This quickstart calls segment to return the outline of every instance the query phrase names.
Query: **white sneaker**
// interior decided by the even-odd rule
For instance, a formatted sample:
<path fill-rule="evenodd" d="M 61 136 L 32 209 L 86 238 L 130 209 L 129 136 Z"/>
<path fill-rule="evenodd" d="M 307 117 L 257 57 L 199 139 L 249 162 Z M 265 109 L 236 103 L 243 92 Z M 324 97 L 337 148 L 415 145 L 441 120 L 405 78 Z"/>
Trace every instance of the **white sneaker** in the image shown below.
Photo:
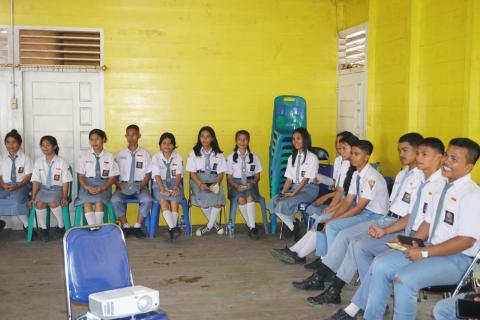
<path fill-rule="evenodd" d="M 198 236 L 199 237 L 204 235 L 210 231 L 206 225 L 205 227 L 197 229 L 196 232 L 196 236 Z"/>
<path fill-rule="evenodd" d="M 214 227 L 217 233 L 217 235 L 223 235 L 224 233 L 224 231 L 222 227 L 221 227 L 216 223 L 215 222 Z"/>

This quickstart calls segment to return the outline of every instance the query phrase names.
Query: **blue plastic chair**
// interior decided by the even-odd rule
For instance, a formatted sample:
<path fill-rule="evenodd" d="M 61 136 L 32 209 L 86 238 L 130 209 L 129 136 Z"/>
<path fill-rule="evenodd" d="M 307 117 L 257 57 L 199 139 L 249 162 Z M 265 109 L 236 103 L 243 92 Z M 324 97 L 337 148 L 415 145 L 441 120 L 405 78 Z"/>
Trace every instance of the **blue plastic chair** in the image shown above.
<path fill-rule="evenodd" d="M 71 303 L 88 304 L 88 296 L 93 293 L 133 286 L 133 279 L 129 263 L 128 255 L 123 233 L 120 227 L 112 224 L 100 225 L 98 229 L 92 230 L 88 227 L 75 227 L 66 232 L 63 241 L 64 260 L 67 298 L 68 320 L 77 319 L 73 317 Z M 156 317 L 147 319 L 168 319 L 166 314 L 155 311 Z"/>
<path fill-rule="evenodd" d="M 261 208 L 263 224 L 264 226 L 265 234 L 269 234 L 269 229 L 268 218 L 266 212 L 266 205 L 264 197 L 259 194 L 258 189 L 258 184 L 256 184 L 255 189 L 259 196 L 255 196 L 254 198 L 254 202 L 259 203 Z M 232 199 L 231 197 L 230 199 L 230 193 L 231 185 L 227 183 L 228 194 L 228 198 L 230 202 L 230 209 L 229 218 L 232 222 L 234 226 L 236 222 L 236 216 L 238 205 L 238 198 L 236 197 Z"/>
<path fill-rule="evenodd" d="M 149 238 L 154 238 L 155 231 L 159 224 L 160 218 L 160 202 L 153 198 L 153 201 L 150 221 L 150 225 L 148 234 Z M 189 206 L 187 200 L 183 197 L 179 204 L 182 208 L 182 213 L 184 220 L 185 226 L 185 233 L 188 239 L 191 237 L 191 230 L 192 230 L 189 213 Z M 183 177 L 180 182 L 183 186 Z M 152 189 L 152 198 L 153 196 L 153 187 Z M 152 184 L 156 182 L 152 180 Z M 178 226 L 178 221 L 177 224 Z"/>

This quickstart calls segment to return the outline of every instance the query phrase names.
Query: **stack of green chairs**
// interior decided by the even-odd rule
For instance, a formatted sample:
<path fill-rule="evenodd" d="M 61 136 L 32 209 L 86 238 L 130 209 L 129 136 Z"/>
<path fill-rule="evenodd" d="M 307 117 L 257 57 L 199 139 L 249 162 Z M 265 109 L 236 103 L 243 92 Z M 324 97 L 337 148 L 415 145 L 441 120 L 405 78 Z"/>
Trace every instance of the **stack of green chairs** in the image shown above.
<path fill-rule="evenodd" d="M 274 101 L 274 107 L 269 154 L 269 169 L 270 197 L 277 195 L 285 181 L 284 174 L 286 169 L 288 158 L 292 154 L 291 137 L 294 130 L 301 127 L 306 128 L 306 102 L 303 97 L 286 95 L 276 97 Z M 271 213 L 271 230 L 272 234 L 276 234 L 276 217 L 275 213 Z"/>

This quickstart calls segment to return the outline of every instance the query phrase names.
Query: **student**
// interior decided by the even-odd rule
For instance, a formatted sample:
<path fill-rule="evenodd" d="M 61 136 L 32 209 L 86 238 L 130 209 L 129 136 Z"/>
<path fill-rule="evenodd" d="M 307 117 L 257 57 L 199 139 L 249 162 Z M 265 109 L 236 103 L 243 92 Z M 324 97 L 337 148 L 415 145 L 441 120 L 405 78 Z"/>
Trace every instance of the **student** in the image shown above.
<path fill-rule="evenodd" d="M 293 153 L 289 156 L 285 176 L 287 179 L 280 193 L 272 198 L 268 204 L 267 208 L 271 213 L 275 213 L 286 225 L 285 230 L 293 231 L 296 238 L 299 234 L 299 222 L 294 220 L 294 216 L 298 209 L 298 204 L 302 202 L 312 202 L 318 195 L 318 186 L 312 183 L 317 174 L 319 165 L 317 156 L 309 150 L 311 149 L 311 136 L 305 128 L 299 128 L 294 130 L 292 137 L 292 145 Z"/>
<path fill-rule="evenodd" d="M 452 285 L 458 283 L 480 248 L 480 226 L 478 222 L 480 203 L 480 188 L 471 178 L 470 174 L 480 154 L 480 148 L 477 143 L 467 138 L 456 138 L 451 140 L 447 149 L 442 167 L 442 173 L 448 180 L 441 192 L 433 197 L 435 206 L 429 210 L 425 220 L 413 236 L 427 242 L 426 247 L 413 246 L 404 251 L 390 250 L 376 257 L 371 265 L 364 282 L 368 284 L 363 288 L 368 294 L 365 305 L 360 307 L 365 310 L 364 319 L 382 319 L 393 286 L 395 304 L 394 319 L 415 319 L 418 293 L 421 288 L 439 285 Z"/>
<path fill-rule="evenodd" d="M 408 133 L 399 137 L 398 146 L 398 152 L 400 161 L 404 167 L 396 176 L 394 186 L 389 201 L 389 211 L 387 215 L 379 215 L 372 220 L 368 219 L 362 222 L 353 225 L 341 230 L 329 246 L 327 254 L 321 262 L 317 264 L 317 268 L 313 275 L 302 282 L 294 282 L 292 285 L 299 289 L 322 288 L 326 279 L 333 280 L 332 285 L 326 290 L 316 297 L 312 297 L 307 300 L 312 304 L 336 303 L 340 301 L 340 292 L 344 285 L 352 280 L 356 272 L 356 268 L 353 253 L 350 247 L 355 241 L 369 235 L 367 233 L 370 227 L 374 225 L 385 226 L 392 224 L 408 214 L 408 210 L 411 202 L 415 200 L 415 189 L 417 188 L 421 178 L 421 171 L 416 168 L 416 153 L 418 145 L 422 142 L 422 136 L 417 133 Z M 440 144 L 443 151 L 443 145 L 440 141 Z"/>
<path fill-rule="evenodd" d="M 37 221 L 40 228 L 40 238 L 44 241 L 48 241 L 48 232 L 46 223 L 47 215 L 47 204 L 57 221 L 56 233 L 58 238 L 62 237 L 65 232 L 62 210 L 62 206 L 68 206 L 68 200 L 69 184 L 72 180 L 72 176 L 69 170 L 69 165 L 65 160 L 58 156 L 59 148 L 56 138 L 52 136 L 43 136 L 40 141 L 41 150 L 44 155 L 35 161 L 33 172 L 31 180 L 33 184 L 30 205 L 36 204 L 36 211 Z"/>
<path fill-rule="evenodd" d="M 250 135 L 248 131 L 244 130 L 239 130 L 235 135 L 236 146 L 233 153 L 228 156 L 227 161 L 227 181 L 230 186 L 229 191 L 229 198 L 233 201 L 237 201 L 240 211 L 246 222 L 249 232 L 248 234 L 251 239 L 259 240 L 258 230 L 255 226 L 256 215 L 255 204 L 255 197 L 261 197 L 258 193 L 258 183 L 260 179 L 260 174 L 262 167 L 259 159 L 256 154 L 251 152 L 249 147 Z"/>
<path fill-rule="evenodd" d="M 84 212 L 88 225 L 102 224 L 104 215 L 104 203 L 110 201 L 112 194 L 112 186 L 115 182 L 115 177 L 119 175 L 119 171 L 118 166 L 114 159 L 114 156 L 103 147 L 107 140 L 106 133 L 100 129 L 94 129 L 89 132 L 90 149 L 82 153 L 79 157 L 76 170 L 80 187 L 79 193 L 75 202 L 75 206 L 82 204 L 84 205 Z"/>
<path fill-rule="evenodd" d="M 16 215 L 23 224 L 23 228 L 26 233 L 28 226 L 28 202 L 30 190 L 29 184 L 32 173 L 32 162 L 28 156 L 20 150 L 22 143 L 22 136 L 14 129 L 5 135 L 4 142 L 8 153 L 1 158 L 0 183 L 0 212 L 4 215 Z M 0 229 L 6 225 L 0 222 Z"/>
<path fill-rule="evenodd" d="M 141 137 L 140 130 L 137 125 L 132 124 L 127 127 L 125 136 L 127 140 L 128 146 L 117 153 L 115 160 L 118 166 L 120 175 L 116 183 L 116 191 L 110 200 L 115 211 L 116 217 L 120 220 L 125 236 L 129 235 L 133 232 L 137 238 L 145 238 L 146 236 L 142 229 L 142 224 L 146 216 L 150 214 L 152 203 L 152 198 L 148 186 L 150 178 L 151 166 L 150 154 L 138 145 L 138 141 Z M 123 201 L 128 199 L 136 199 L 140 202 L 139 206 L 139 210 L 136 221 L 132 230 L 126 219 L 126 205 Z"/>
<path fill-rule="evenodd" d="M 160 203 L 162 214 L 168 226 L 170 239 L 172 240 L 181 234 L 181 230 L 177 227 L 179 203 L 184 197 L 182 178 L 183 178 L 183 160 L 182 156 L 174 151 L 177 147 L 175 138 L 172 133 L 166 132 L 160 136 L 159 143 L 160 151 L 153 156 L 152 161 L 152 177 L 154 181 L 152 186 L 154 198 Z"/>
<path fill-rule="evenodd" d="M 446 181 L 446 178 L 442 176 L 440 168 L 444 152 L 444 144 L 437 138 L 430 137 L 424 139 L 417 148 L 417 154 L 416 158 L 417 168 L 422 171 L 421 182 L 416 188 L 407 214 L 392 224 L 387 226 L 373 225 L 368 229 L 368 235 L 365 235 L 360 239 L 351 242 L 348 249 L 348 256 L 353 254 L 354 260 L 348 259 L 344 259 L 337 273 L 337 278 L 342 270 L 349 269 L 347 263 L 355 266 L 354 270 L 349 273 L 353 274 L 358 268 L 361 284 L 360 289 L 356 292 L 350 304 L 345 309 L 341 309 L 331 318 L 335 319 L 343 317 L 355 317 L 359 310 L 358 305 L 364 306 L 366 302 L 362 302 L 369 296 L 363 290 L 367 287 L 366 275 L 374 257 L 390 249 L 384 243 L 391 242 L 400 234 L 412 235 L 412 231 L 416 231 L 424 220 L 429 208 L 433 208 L 433 195 L 441 192 Z M 333 297 L 335 293 L 332 290 L 328 296 Z M 345 277 L 340 276 L 341 279 L 345 279 Z"/>
<path fill-rule="evenodd" d="M 339 182 L 335 192 L 330 194 L 334 196 L 329 198 L 332 200 L 329 205 L 322 205 L 318 206 L 312 205 L 307 208 L 307 212 L 311 213 L 314 217 L 315 223 L 309 231 L 298 241 L 291 248 L 279 249 L 274 249 L 271 253 L 285 263 L 306 263 L 306 256 L 315 250 L 316 246 L 316 233 L 318 224 L 332 216 L 331 212 L 332 212 L 340 205 L 341 201 L 348 192 L 352 176 L 355 170 L 354 166 L 350 166 L 351 148 L 352 144 L 356 142 L 359 139 L 353 135 L 340 139 L 339 144 L 340 155 L 342 159 L 341 164 L 343 167 L 346 163 L 349 167 L 346 172 L 341 172 L 337 178 Z M 321 259 L 319 258 L 309 264 L 308 268 L 316 269 L 316 265 L 320 263 Z M 315 206 L 315 211 L 308 211 L 311 206 Z M 323 197 L 322 195 L 317 201 Z"/>
<path fill-rule="evenodd" d="M 226 202 L 222 185 L 223 176 L 226 171 L 226 162 L 223 153 L 220 148 L 213 128 L 206 126 L 200 129 L 197 138 L 197 142 L 189 156 L 187 161 L 186 170 L 190 175 L 190 188 L 192 192 L 191 199 L 192 204 L 201 208 L 208 221 L 206 226 L 197 230 L 195 235 L 200 236 L 204 235 L 214 228 L 219 236 L 225 232 L 216 222 L 217 217 L 221 210 L 221 207 L 225 206 Z"/>

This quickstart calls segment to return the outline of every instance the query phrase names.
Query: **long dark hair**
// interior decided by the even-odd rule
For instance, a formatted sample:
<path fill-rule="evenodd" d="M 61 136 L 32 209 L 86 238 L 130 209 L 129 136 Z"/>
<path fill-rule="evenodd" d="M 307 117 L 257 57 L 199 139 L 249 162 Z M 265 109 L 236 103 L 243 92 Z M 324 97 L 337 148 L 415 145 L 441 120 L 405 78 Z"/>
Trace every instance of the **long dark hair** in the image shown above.
<path fill-rule="evenodd" d="M 292 136 L 292 141 L 293 139 L 293 135 L 296 133 L 300 134 L 302 138 L 303 142 L 303 146 L 302 150 L 305 156 L 303 160 L 303 164 L 304 163 L 306 159 L 306 155 L 307 151 L 311 151 L 312 148 L 311 137 L 309 133 L 306 128 L 298 128 L 293 131 Z M 298 153 L 298 151 L 293 145 L 293 140 L 292 143 L 292 151 L 293 149 L 292 156 L 292 165 L 295 165 L 295 161 Z"/>
<path fill-rule="evenodd" d="M 14 129 L 7 133 L 4 139 L 4 141 L 5 145 L 8 138 L 12 138 L 16 140 L 21 147 L 22 142 L 22 138 L 21 136 L 16 129 Z"/>
<path fill-rule="evenodd" d="M 160 136 L 159 143 L 159 147 L 165 139 L 169 139 L 173 146 L 174 146 L 174 151 L 177 147 L 175 138 L 173 134 L 169 132 L 165 132 Z"/>
<path fill-rule="evenodd" d="M 347 195 L 351 182 L 353 174 L 357 168 L 352 165 L 351 164 L 346 174 L 345 181 L 344 179 L 343 187 L 345 195 Z"/>
<path fill-rule="evenodd" d="M 57 141 L 57 139 L 55 137 L 47 135 L 48 136 L 43 136 L 40 140 L 40 147 L 42 144 L 44 140 L 48 141 L 53 147 L 54 145 L 54 151 L 57 156 L 59 152 L 59 147 Z"/>
<path fill-rule="evenodd" d="M 106 132 L 100 129 L 94 129 L 89 132 L 89 140 L 91 136 L 95 134 L 96 135 L 100 136 L 103 140 L 105 144 L 107 141 L 107 137 Z"/>
<path fill-rule="evenodd" d="M 211 147 L 214 153 L 217 154 L 222 153 L 224 152 L 220 149 L 216 136 L 215 131 L 209 126 L 204 126 L 199 130 L 197 138 L 197 142 L 193 149 L 196 156 L 199 157 L 202 155 L 201 152 L 202 145 L 200 139 L 201 134 L 203 131 L 207 131 L 212 137 Z"/>
<path fill-rule="evenodd" d="M 244 130 L 240 130 L 236 132 L 235 137 L 235 142 L 240 135 L 244 135 L 246 136 L 248 141 L 250 141 L 250 135 L 248 131 Z M 238 152 L 237 154 L 238 148 L 237 144 L 236 146 L 235 144 L 234 151 L 233 160 L 236 164 L 237 163 L 238 157 Z M 249 162 L 247 163 L 253 163 L 253 155 L 250 150 L 248 143 L 247 145 L 247 149 L 249 153 Z"/>

